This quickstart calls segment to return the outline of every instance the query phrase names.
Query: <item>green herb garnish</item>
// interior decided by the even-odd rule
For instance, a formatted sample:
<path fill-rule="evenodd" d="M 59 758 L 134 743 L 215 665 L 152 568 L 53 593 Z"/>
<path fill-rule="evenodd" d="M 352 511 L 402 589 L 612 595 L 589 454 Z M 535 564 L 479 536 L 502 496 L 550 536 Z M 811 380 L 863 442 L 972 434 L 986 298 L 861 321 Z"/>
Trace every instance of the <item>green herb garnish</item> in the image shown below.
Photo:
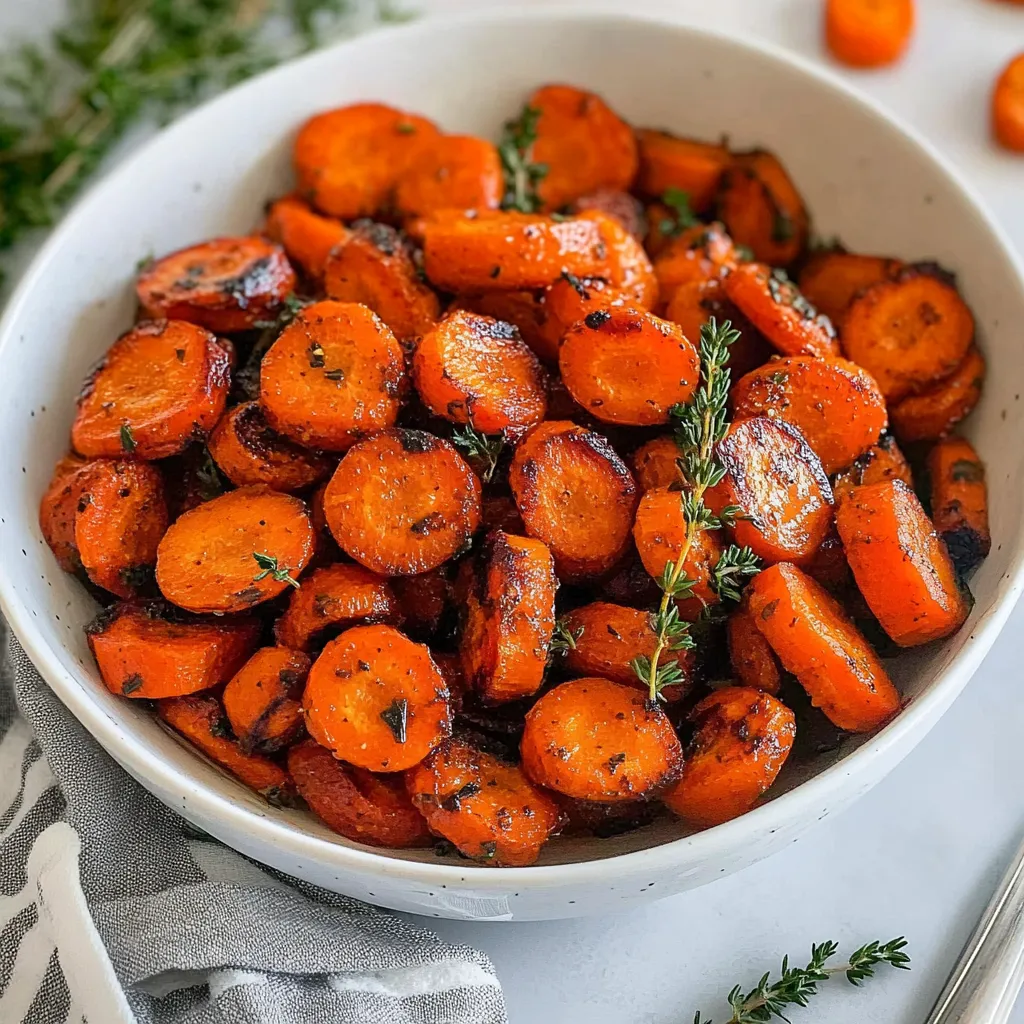
<path fill-rule="evenodd" d="M 137 448 L 137 443 L 135 439 L 131 428 L 129 424 L 126 422 L 121 424 L 119 434 L 121 447 L 126 453 L 131 454 L 135 452 Z"/>
<path fill-rule="evenodd" d="M 550 655 L 563 655 L 570 650 L 575 650 L 578 642 L 584 631 L 583 625 L 574 630 L 570 626 L 567 618 L 561 618 L 556 621 L 548 650 Z"/>
<path fill-rule="evenodd" d="M 276 581 L 285 583 L 299 590 L 300 583 L 293 578 L 288 567 L 279 565 L 276 557 L 263 553 L 253 552 L 253 557 L 261 571 L 253 577 L 253 582 L 258 582 L 267 577 L 271 577 Z"/>
<path fill-rule="evenodd" d="M 547 165 L 532 162 L 532 149 L 537 137 L 537 123 L 541 115 L 540 109 L 525 105 L 518 117 L 505 123 L 502 138 L 498 147 L 505 178 L 505 192 L 502 202 L 502 209 L 531 213 L 538 211 L 542 205 L 536 189 L 548 172 Z"/>
<path fill-rule="evenodd" d="M 673 187 L 665 190 L 661 198 L 662 204 L 669 208 L 670 214 L 659 222 L 659 231 L 667 237 L 677 237 L 685 230 L 700 223 L 690 207 L 690 198 L 689 193 L 681 189 Z"/>
<path fill-rule="evenodd" d="M 472 425 L 468 424 L 453 431 L 452 441 L 467 457 L 475 459 L 483 464 L 482 478 L 485 483 L 490 482 L 497 468 L 500 457 L 504 447 L 504 439 L 499 435 L 487 435 L 477 431 Z"/>

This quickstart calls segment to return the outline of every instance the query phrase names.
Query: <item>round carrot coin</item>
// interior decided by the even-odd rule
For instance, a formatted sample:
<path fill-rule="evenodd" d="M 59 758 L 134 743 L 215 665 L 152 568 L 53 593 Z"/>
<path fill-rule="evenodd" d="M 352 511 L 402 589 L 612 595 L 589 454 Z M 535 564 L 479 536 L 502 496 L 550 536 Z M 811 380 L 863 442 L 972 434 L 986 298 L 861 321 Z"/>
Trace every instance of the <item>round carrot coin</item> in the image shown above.
<path fill-rule="evenodd" d="M 254 752 L 271 753 L 291 744 L 304 732 L 304 721 L 299 700 L 311 662 L 307 654 L 281 647 L 265 647 L 255 652 L 226 685 L 222 697 L 225 712 L 240 746 L 245 753 Z"/>
<path fill-rule="evenodd" d="M 282 245 L 290 260 L 314 281 L 322 281 L 327 260 L 331 250 L 348 238 L 348 229 L 338 219 L 318 215 L 302 200 L 293 196 L 287 196 L 276 201 L 269 207 L 263 231 L 268 237 Z"/>
<path fill-rule="evenodd" d="M 678 482 L 680 478 L 677 462 L 681 454 L 674 437 L 666 435 L 652 439 L 639 447 L 632 455 L 631 462 L 636 480 L 641 492 L 670 486 Z"/>
<path fill-rule="evenodd" d="M 414 217 L 428 215 L 436 210 L 456 208 L 463 210 L 496 209 L 500 204 L 505 187 L 500 157 L 494 143 L 472 136 L 441 135 L 425 148 L 414 164 L 409 167 L 398 181 L 395 192 L 395 207 L 402 217 Z"/>
<path fill-rule="evenodd" d="M 992 99 L 992 130 L 997 141 L 1006 148 L 1013 151 L 1024 152 L 1024 53 L 1019 53 L 1012 58 L 997 80 Z"/>
<path fill-rule="evenodd" d="M 833 55 L 841 62 L 854 67 L 875 67 L 890 64 L 898 60 L 906 49 L 913 33 L 915 21 L 915 6 L 913 0 L 826 0 L 825 31 L 827 44 Z"/>

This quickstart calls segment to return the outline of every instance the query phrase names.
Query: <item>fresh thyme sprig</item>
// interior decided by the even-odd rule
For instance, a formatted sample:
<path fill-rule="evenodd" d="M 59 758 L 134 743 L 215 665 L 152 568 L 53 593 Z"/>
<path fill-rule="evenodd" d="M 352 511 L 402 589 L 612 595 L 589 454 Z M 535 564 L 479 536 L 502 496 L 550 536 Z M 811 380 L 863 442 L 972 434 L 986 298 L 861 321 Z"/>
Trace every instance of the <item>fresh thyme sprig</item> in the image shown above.
<path fill-rule="evenodd" d="M 503 209 L 531 213 L 536 212 L 541 205 L 536 189 L 549 170 L 545 164 L 532 162 L 532 148 L 537 136 L 537 123 L 541 114 L 540 109 L 525 105 L 518 117 L 505 123 L 501 140 L 498 147 L 505 178 L 505 193 L 501 204 Z"/>
<path fill-rule="evenodd" d="M 477 431 L 472 425 L 468 424 L 453 431 L 452 442 L 470 458 L 478 460 L 483 466 L 482 478 L 485 483 L 491 481 L 496 470 L 504 447 L 504 439 L 499 435 L 487 435 Z"/>
<path fill-rule="evenodd" d="M 726 997 L 733 1013 L 725 1024 L 762 1024 L 775 1018 L 789 1020 L 782 1011 L 788 1006 L 806 1007 L 810 998 L 817 994 L 819 984 L 838 974 L 844 974 L 851 984 L 856 985 L 873 975 L 875 967 L 884 963 L 901 970 L 909 970 L 910 957 L 904 952 L 907 942 L 902 936 L 885 943 L 874 941 L 854 951 L 846 963 L 828 966 L 828 962 L 838 953 L 838 944 L 831 941 L 812 946 L 811 957 L 806 967 L 790 967 L 788 957 L 783 959 L 778 981 L 770 982 L 770 974 L 765 974 L 754 988 L 746 993 L 738 984 Z M 710 1019 L 702 1017 L 698 1010 L 692 1024 L 713 1024 Z"/>
<path fill-rule="evenodd" d="M 757 574 L 761 568 L 760 560 L 747 545 L 743 547 L 733 544 L 725 548 L 711 574 L 711 588 L 724 600 L 740 601 L 743 582 Z"/>
<path fill-rule="evenodd" d="M 550 655 L 563 655 L 570 650 L 575 650 L 578 642 L 584 633 L 584 627 L 580 626 L 574 630 L 570 626 L 567 618 L 559 618 L 555 624 L 553 634 L 548 649 Z"/>
<path fill-rule="evenodd" d="M 296 589 L 300 589 L 300 583 L 290 575 L 290 569 L 286 566 L 280 566 L 276 557 L 268 554 L 253 551 L 253 557 L 261 571 L 253 577 L 253 582 L 258 582 L 269 576 L 276 581 L 286 583 Z"/>
<path fill-rule="evenodd" d="M 661 220 L 658 226 L 661 234 L 667 237 L 677 237 L 685 230 L 700 222 L 691 209 L 689 193 L 679 188 L 671 187 L 664 192 L 661 198 L 662 204 L 670 209 L 669 215 Z"/>

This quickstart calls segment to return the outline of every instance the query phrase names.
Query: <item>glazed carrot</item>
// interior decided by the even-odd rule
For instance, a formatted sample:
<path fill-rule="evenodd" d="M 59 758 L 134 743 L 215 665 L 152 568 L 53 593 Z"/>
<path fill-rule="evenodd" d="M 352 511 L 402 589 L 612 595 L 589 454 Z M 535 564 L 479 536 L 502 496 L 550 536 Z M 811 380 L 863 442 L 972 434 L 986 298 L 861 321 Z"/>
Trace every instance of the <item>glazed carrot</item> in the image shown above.
<path fill-rule="evenodd" d="M 286 299 L 294 290 L 297 278 L 281 246 L 256 236 L 218 238 L 174 252 L 150 263 L 139 274 L 136 291 L 143 313 L 150 318 L 188 321 L 216 332 L 249 330 L 262 320 L 273 320 Z"/>
<path fill-rule="evenodd" d="M 808 302 L 835 324 L 839 323 L 853 299 L 861 290 L 897 275 L 906 267 L 901 260 L 836 251 L 826 251 L 812 256 L 801 270 L 798 279 L 799 289 Z"/>
<path fill-rule="evenodd" d="M 212 334 L 200 326 L 178 320 L 145 321 L 119 337 L 83 387 L 72 432 L 72 444 L 82 455 L 118 457 L 127 454 L 146 459 L 164 458 L 182 451 L 190 442 L 209 433 L 225 408 L 230 379 L 228 356 Z"/>
<path fill-rule="evenodd" d="M 121 598 L 130 598 L 150 583 L 160 541 L 167 529 L 169 519 L 162 476 L 154 466 L 132 460 L 96 460 L 83 478 L 74 525 L 74 540 L 80 562 L 90 581 Z"/>
<path fill-rule="evenodd" d="M 680 780 L 661 798 L 670 809 L 692 825 L 710 827 L 732 819 L 750 810 L 775 780 L 791 751 L 796 731 L 795 719 L 792 711 L 768 693 L 747 687 L 733 686 L 717 690 L 698 704 L 690 714 L 697 729 L 688 747 Z"/>
<path fill-rule="evenodd" d="M 547 317 L 544 291 L 503 291 L 490 290 L 467 292 L 459 295 L 450 310 L 463 309 L 515 325 L 523 340 L 539 358 L 548 362 L 557 361 L 557 341 L 553 347 L 546 339 L 545 328 Z"/>
<path fill-rule="evenodd" d="M 269 753 L 289 745 L 304 731 L 304 724 L 299 700 L 311 663 L 307 654 L 279 647 L 265 647 L 255 652 L 227 684 L 222 695 L 224 709 L 242 751 Z"/>
<path fill-rule="evenodd" d="M 679 286 L 693 282 L 700 282 L 719 277 L 738 263 L 738 256 L 732 240 L 721 223 L 715 222 L 708 225 L 698 224 L 686 229 L 662 248 L 652 266 L 658 280 L 660 295 L 669 301 Z"/>
<path fill-rule="evenodd" d="M 929 453 L 928 464 L 931 492 L 931 509 L 933 522 L 948 551 L 958 572 L 964 577 L 975 569 L 991 550 L 991 537 L 989 528 L 987 490 L 984 465 L 971 444 L 964 439 L 953 437 L 938 442 Z"/>
<path fill-rule="evenodd" d="M 392 331 L 365 306 L 325 300 L 304 308 L 281 334 L 263 358 L 260 380 L 260 403 L 270 427 L 305 446 L 334 451 L 345 451 L 361 434 L 391 426 L 397 418 L 404 377 L 404 356 Z"/>
<path fill-rule="evenodd" d="M 972 411 L 980 398 L 986 370 L 984 359 L 973 344 L 961 363 L 951 374 L 920 393 L 909 395 L 894 404 L 890 412 L 893 430 L 902 441 L 909 442 L 937 439 L 945 436 Z"/>
<path fill-rule="evenodd" d="M 399 340 L 415 337 L 430 329 L 440 315 L 440 304 L 436 293 L 421 280 L 412 252 L 394 227 L 367 220 L 354 222 L 348 238 L 332 250 L 325 265 L 324 287 L 328 298 L 348 303 L 359 303 L 374 311 Z"/>
<path fill-rule="evenodd" d="M 452 603 L 452 587 L 445 569 L 441 568 L 415 575 L 396 577 L 389 582 L 398 601 L 398 608 L 404 622 L 404 629 L 412 638 L 423 639 L 429 637 L 437 632 Z"/>
<path fill-rule="evenodd" d="M 836 522 L 857 586 L 888 636 L 901 647 L 914 646 L 947 636 L 956 630 L 966 618 L 970 608 L 959 587 L 956 572 L 947 551 L 913 491 L 900 480 L 891 480 L 856 488 L 837 508 Z"/>
<path fill-rule="evenodd" d="M 446 684 L 426 647 L 412 642 L 396 629 L 386 625 L 354 626 L 329 643 L 311 668 L 303 700 L 307 727 L 312 738 L 351 764 L 373 771 L 398 772 L 417 764 L 451 732 L 450 713 Z"/>
<path fill-rule="evenodd" d="M 328 257 L 333 248 L 343 243 L 349 236 L 348 229 L 337 219 L 316 214 L 303 200 L 294 196 L 286 196 L 270 204 L 263 230 L 268 237 L 282 246 L 293 265 L 297 266 L 314 282 L 322 281 Z"/>
<path fill-rule="evenodd" d="M 596 209 L 579 214 L 580 220 L 590 220 L 598 225 L 607 250 L 607 266 L 600 276 L 604 276 L 610 286 L 621 291 L 633 308 L 644 310 L 655 308 L 659 299 L 659 283 L 652 264 L 642 245 L 616 218 Z"/>
<path fill-rule="evenodd" d="M 604 437 L 569 422 L 551 420 L 534 429 L 517 448 L 509 472 L 509 484 L 528 533 L 547 544 L 554 557 L 559 577 L 564 580 L 589 578 L 610 570 L 627 549 L 636 503 L 636 486 L 628 469 Z"/>
<path fill-rule="evenodd" d="M 696 349 L 676 325 L 650 314 L 621 309 L 593 311 L 564 335 L 559 354 L 559 365 L 563 380 L 576 401 L 602 421 L 634 426 L 645 426 L 668 423 L 673 405 L 687 403 L 692 397 L 699 379 L 699 358 Z"/>
<path fill-rule="evenodd" d="M 327 477 L 333 467 L 333 462 L 325 456 L 301 447 L 270 428 L 259 405 L 248 401 L 227 411 L 209 437 L 208 449 L 218 468 L 236 486 L 264 484 L 276 490 L 289 493 L 306 490 Z"/>
<path fill-rule="evenodd" d="M 774 271 L 764 264 L 750 263 L 735 267 L 724 281 L 725 293 L 775 348 L 784 355 L 806 355 L 819 358 L 840 355 L 832 324 L 808 304 L 796 287 L 782 271 Z M 847 356 L 855 362 L 861 362 L 848 350 Z"/>
<path fill-rule="evenodd" d="M 818 583 L 831 593 L 841 597 L 847 597 L 852 589 L 856 591 L 841 539 L 833 526 L 815 553 L 804 565 L 804 571 Z M 834 489 L 840 486 L 838 482 L 833 486 L 837 502 L 843 499 L 841 494 Z"/>
<path fill-rule="evenodd" d="M 310 739 L 290 747 L 287 757 L 288 771 L 299 794 L 316 816 L 335 832 L 352 841 L 389 848 L 406 848 L 428 845 L 430 834 L 424 818 L 413 805 L 401 777 L 377 775 L 338 760 L 327 750 Z"/>
<path fill-rule="evenodd" d="M 274 632 L 277 643 L 286 648 L 309 651 L 322 644 L 324 640 L 358 624 L 385 622 L 398 625 L 402 618 L 398 601 L 388 581 L 357 564 L 342 563 L 323 567 L 312 572 L 303 581 L 302 586 L 291 594 L 287 608 L 275 624 Z"/>
<path fill-rule="evenodd" d="M 325 494 L 325 513 L 334 537 L 349 556 L 380 575 L 412 575 L 434 569 L 466 546 L 480 522 L 480 482 L 453 445 L 425 432 L 395 429 L 381 432 L 350 448 L 332 478 Z"/>
<path fill-rule="evenodd" d="M 577 197 L 569 206 L 567 212 L 577 214 L 589 212 L 600 212 L 616 220 L 626 232 L 642 245 L 647 231 L 647 227 L 643 204 L 628 192 L 609 189 L 599 189 L 591 193 Z"/>
<path fill-rule="evenodd" d="M 40 502 L 39 523 L 43 538 L 53 553 L 61 569 L 71 574 L 82 569 L 75 539 L 75 521 L 81 496 L 91 463 L 72 453 L 63 457 L 56 466 L 49 485 Z"/>
<path fill-rule="evenodd" d="M 956 370 L 967 354 L 974 340 L 974 320 L 971 312 L 952 284 L 925 269 L 911 266 L 894 279 L 883 281 L 861 292 L 850 305 L 842 324 L 843 353 L 874 376 L 887 400 L 892 402 L 925 388 Z"/>
<path fill-rule="evenodd" d="M 680 475 L 677 463 L 680 453 L 677 443 L 671 435 L 663 435 L 655 438 L 640 446 L 633 454 L 630 461 L 635 479 L 641 494 L 656 488 L 666 488 L 679 482 Z"/>
<path fill-rule="evenodd" d="M 536 357 L 511 324 L 464 310 L 455 310 L 419 340 L 412 359 L 412 377 L 419 395 L 430 411 L 455 423 L 468 423 L 483 433 L 497 433 L 508 430 L 520 434 L 543 419 L 546 411 L 545 376 Z"/>
<path fill-rule="evenodd" d="M 732 157 L 725 146 L 677 136 L 667 132 L 640 128 L 636 133 L 639 150 L 639 172 L 636 185 L 638 191 L 652 199 L 658 199 L 669 189 L 677 189 L 687 194 L 691 209 L 698 213 L 706 212 L 714 202 L 721 178 Z"/>
<path fill-rule="evenodd" d="M 532 784 L 518 767 L 505 763 L 457 738 L 445 742 L 424 761 L 406 774 L 405 782 L 414 805 L 424 816 L 431 831 L 449 840 L 464 856 L 495 866 L 524 866 L 534 863 L 547 839 L 559 830 L 563 813 L 547 793 Z"/>
<path fill-rule="evenodd" d="M 242 487 L 203 504 L 181 516 L 165 533 L 157 551 L 156 580 L 165 598 L 188 611 L 222 613 L 243 611 L 280 594 L 295 583 L 313 553 L 313 532 L 307 508 L 301 499 L 275 492 L 263 486 Z"/>
<path fill-rule="evenodd" d="M 773 695 L 778 693 L 782 678 L 779 663 L 770 645 L 758 629 L 755 618 L 750 610 L 748 601 L 744 601 L 730 612 L 727 621 L 727 642 L 731 667 L 737 679 L 744 685 Z"/>
<path fill-rule="evenodd" d="M 463 210 L 497 209 L 504 193 L 504 179 L 499 154 L 493 143 L 473 136 L 442 135 L 433 139 L 399 178 L 395 190 L 395 208 L 400 217 L 407 218 L 428 215 L 436 210 L 457 208 Z"/>
<path fill-rule="evenodd" d="M 290 806 L 294 803 L 295 789 L 286 772 L 276 763 L 263 755 L 243 752 L 239 743 L 227 734 L 225 713 L 215 696 L 196 696 L 167 697 L 159 701 L 156 712 L 162 719 L 214 762 L 235 776 L 246 785 L 262 795 L 272 804 Z"/>
<path fill-rule="evenodd" d="M 637 143 L 632 129 L 598 95 L 571 86 L 552 84 L 536 90 L 527 102 L 527 107 L 541 112 L 536 124 L 536 140 L 532 146 L 531 161 L 547 167 L 546 173 L 537 186 L 537 193 L 548 209 L 557 209 L 580 196 L 601 188 L 628 191 L 636 176 L 638 165 Z"/>
<path fill-rule="evenodd" d="M 868 732 L 883 724 L 900 709 L 900 698 L 876 654 L 839 605 L 823 588 L 793 565 L 782 563 L 764 570 L 752 579 L 747 588 L 751 610 L 758 628 L 769 642 L 785 669 L 793 674 L 818 708 L 838 727 L 852 732 Z"/>
<path fill-rule="evenodd" d="M 845 64 L 856 67 L 875 67 L 893 63 L 902 56 L 908 45 L 914 30 L 915 13 L 913 0 L 826 0 L 825 33 L 827 44 L 834 57 Z"/>
<path fill-rule="evenodd" d="M 888 421 L 885 401 L 872 377 L 857 365 L 840 358 L 813 358 L 806 356 L 793 356 L 774 360 L 738 380 L 731 393 L 735 420 L 764 416 L 781 420 L 795 426 L 818 456 L 826 473 L 830 475 L 849 466 L 878 440 Z"/>
<path fill-rule="evenodd" d="M 490 535 L 475 567 L 466 565 L 471 581 L 465 607 L 465 621 L 460 650 L 466 680 L 490 702 L 503 702 L 531 695 L 538 690 L 543 680 L 555 621 L 555 596 L 558 584 L 550 551 L 541 541 L 510 535 L 499 531 Z"/>
<path fill-rule="evenodd" d="M 1019 53 L 1012 58 L 999 76 L 993 92 L 991 104 L 992 131 L 997 141 L 1008 150 L 1020 152 L 1024 150 L 1024 53 Z"/>
<path fill-rule="evenodd" d="M 663 709 L 650 703 L 639 689 L 600 678 L 580 678 L 559 685 L 539 699 L 527 714 L 521 744 L 523 771 L 535 782 L 570 797 L 605 802 L 654 797 L 675 779 L 682 766 L 682 751 L 678 737 Z"/>
<path fill-rule="evenodd" d="M 146 604 L 119 604 L 103 610 L 86 628 L 87 639 L 105 685 L 112 693 L 135 698 L 163 698 L 180 696 L 211 688 L 228 681 L 257 646 L 260 628 L 256 621 L 246 618 L 202 620 L 168 617 L 168 610 L 156 603 Z"/>
<path fill-rule="evenodd" d="M 850 468 L 837 476 L 833 488 L 837 501 L 845 499 L 854 487 L 864 484 L 875 483 L 890 479 L 900 479 L 909 486 L 914 486 L 910 466 L 891 435 L 887 434 L 858 458 Z"/>
<path fill-rule="evenodd" d="M 293 156 L 300 193 L 321 212 L 346 220 L 375 215 L 384 209 L 398 180 L 438 138 L 439 131 L 429 120 L 376 103 L 361 103 L 326 111 L 310 118 L 300 129 L 294 145 Z"/>

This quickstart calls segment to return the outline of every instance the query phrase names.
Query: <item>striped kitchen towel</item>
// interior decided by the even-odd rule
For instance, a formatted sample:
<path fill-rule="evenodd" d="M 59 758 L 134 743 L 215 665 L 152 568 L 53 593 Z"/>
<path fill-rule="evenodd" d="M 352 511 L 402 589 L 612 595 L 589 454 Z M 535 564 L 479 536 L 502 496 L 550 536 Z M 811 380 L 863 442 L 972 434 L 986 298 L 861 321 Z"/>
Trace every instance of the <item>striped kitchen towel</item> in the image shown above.
<path fill-rule="evenodd" d="M 201 834 L 150 795 L 113 762 L 44 684 L 15 640 L 0 640 L 0 761 L 0 1022 L 7 1024 L 313 1024 L 501 1024 L 507 1020 L 501 990 L 489 960 L 475 949 L 443 943 L 438 937 L 368 905 L 274 874 Z"/>

